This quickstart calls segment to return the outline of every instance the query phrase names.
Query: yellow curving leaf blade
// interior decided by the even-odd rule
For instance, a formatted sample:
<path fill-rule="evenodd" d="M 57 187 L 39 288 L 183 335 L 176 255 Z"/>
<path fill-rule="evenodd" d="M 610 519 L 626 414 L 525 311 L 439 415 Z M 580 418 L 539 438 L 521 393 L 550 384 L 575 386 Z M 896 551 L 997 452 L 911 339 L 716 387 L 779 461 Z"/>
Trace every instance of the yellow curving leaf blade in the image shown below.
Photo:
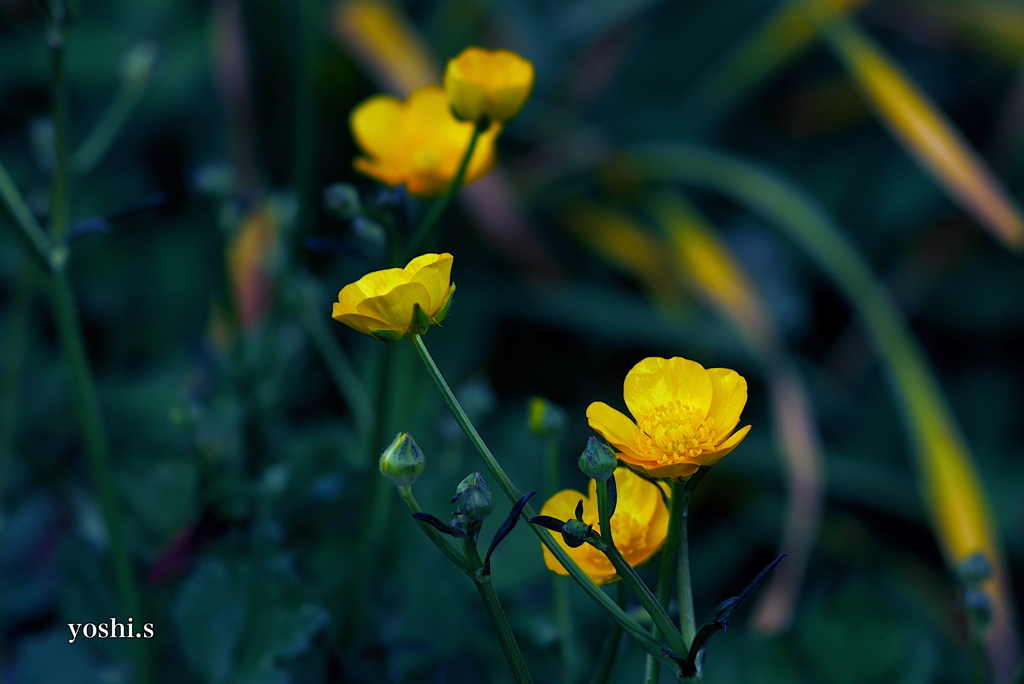
<path fill-rule="evenodd" d="M 399 7 L 387 0 L 343 0 L 334 7 L 332 21 L 335 34 L 381 85 L 394 95 L 404 97 L 421 86 L 439 83 L 441 79 L 439 66 L 424 43 Z"/>
<path fill-rule="evenodd" d="M 845 17 L 831 16 L 821 22 L 823 35 L 856 80 L 878 116 L 914 158 L 958 204 L 1007 247 L 1016 250 L 1024 249 L 1024 222 L 1019 209 L 980 157 L 923 93 L 874 42 Z"/>

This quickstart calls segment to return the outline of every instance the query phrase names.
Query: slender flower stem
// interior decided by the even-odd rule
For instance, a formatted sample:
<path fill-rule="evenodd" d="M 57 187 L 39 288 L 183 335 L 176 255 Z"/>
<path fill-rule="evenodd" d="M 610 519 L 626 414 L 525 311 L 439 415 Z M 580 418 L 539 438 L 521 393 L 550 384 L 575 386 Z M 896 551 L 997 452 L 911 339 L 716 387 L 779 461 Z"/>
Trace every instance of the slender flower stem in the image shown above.
<path fill-rule="evenodd" d="M 62 2 L 55 2 L 53 6 L 53 20 L 49 38 L 49 43 L 51 58 L 51 81 L 52 115 L 54 130 L 54 142 L 55 164 L 52 179 L 50 204 L 51 226 L 51 236 L 54 242 L 59 244 L 64 238 L 70 223 L 69 192 L 68 116 L 67 89 L 65 71 L 66 19 L 66 9 Z"/>
<path fill-rule="evenodd" d="M 559 576 L 553 575 L 551 579 L 555 605 L 556 617 L 559 633 L 559 645 L 563 684 L 570 684 L 575 681 L 576 663 L 575 641 L 571 599 L 568 591 L 569 587 Z M 545 439 L 545 493 L 549 498 L 556 492 L 558 485 L 559 459 L 559 448 L 562 434 L 560 430 Z"/>
<path fill-rule="evenodd" d="M 687 653 L 687 648 L 662 605 L 638 575 L 635 570 L 623 557 L 615 546 L 612 531 L 608 486 L 608 480 L 596 480 L 601 539 L 603 543 L 601 550 L 608 558 L 631 591 L 635 594 L 649 614 L 655 626 L 668 640 L 676 655 L 682 657 Z"/>
<path fill-rule="evenodd" d="M 589 684 L 606 684 L 614 666 L 621 640 L 622 630 L 618 623 L 613 622 L 612 629 L 606 640 Z M 620 582 L 617 586 L 617 605 L 624 610 L 627 597 L 627 589 L 624 583 Z M 652 657 L 648 653 L 648 658 Z"/>
<path fill-rule="evenodd" d="M 297 304 L 299 316 L 310 337 L 327 366 L 333 382 L 352 412 L 360 437 L 366 440 L 376 421 L 376 411 L 364 385 L 333 331 L 329 328 L 325 315 L 315 307 L 313 296 L 301 299 Z"/>
<path fill-rule="evenodd" d="M 435 546 L 466 574 L 472 578 L 475 570 L 472 564 L 456 550 L 450 544 L 434 527 L 424 521 L 416 520 L 420 527 Z M 398 487 L 399 494 L 411 514 L 423 512 L 413 494 L 410 486 Z"/>
<path fill-rule="evenodd" d="M 5 166 L 0 161 L 0 197 L 6 205 L 18 229 L 17 234 L 22 240 L 31 255 L 42 269 L 49 274 L 53 269 L 53 259 L 54 251 L 49 238 L 36 220 Z"/>
<path fill-rule="evenodd" d="M 482 130 L 479 126 L 474 126 L 468 146 L 455 176 L 449 185 L 444 195 L 431 205 L 423 221 L 411 239 L 405 253 L 403 263 L 415 255 L 430 236 L 439 220 L 464 180 L 468 167 Z"/>
<path fill-rule="evenodd" d="M 678 505 L 680 509 L 676 515 L 678 519 L 678 558 L 677 562 L 680 615 L 680 629 L 688 652 L 697 631 L 691 577 L 688 544 L 688 515 L 689 503 L 694 489 L 707 472 L 708 467 L 702 467 L 683 483 L 673 483 L 673 507 Z"/>
<path fill-rule="evenodd" d="M 487 611 L 498 634 L 498 638 L 517 684 L 533 684 L 533 680 L 503 608 L 493 587 L 490 574 L 483 571 L 483 563 L 479 555 L 474 539 L 471 535 L 463 540 L 465 555 L 476 569 L 472 577 Z"/>
<path fill-rule="evenodd" d="M 356 545 L 354 592 L 355 600 L 343 638 L 346 639 L 354 634 L 357 623 L 364 611 L 368 584 L 372 575 L 371 567 L 377 556 L 376 552 L 385 529 L 390 499 L 387 488 L 388 482 L 378 472 L 378 458 L 383 448 L 391 395 L 391 381 L 396 349 L 389 345 L 383 348 L 378 371 L 378 384 L 376 398 L 376 418 L 371 434 L 366 437 L 364 444 L 367 460 L 368 489 L 363 505 L 362 523 Z"/>
<path fill-rule="evenodd" d="M 531 525 L 534 532 L 587 594 L 592 598 L 646 651 L 671 667 L 675 664 L 661 652 L 662 646 L 592 581 L 554 539 L 553 535 L 545 529 Z M 433 360 L 419 335 L 409 335 L 410 339 L 460 427 L 473 445 L 490 472 L 510 501 L 515 502 L 521 498 L 521 494 L 498 463 L 470 421 Z M 522 516 L 527 520 L 537 515 L 531 506 L 527 505 L 522 510 Z"/>
<path fill-rule="evenodd" d="M 117 589 L 122 610 L 130 617 L 141 618 L 140 605 L 134 576 L 131 567 L 111 470 L 108 443 L 100 418 L 97 399 L 82 337 L 75 299 L 66 273 L 61 268 L 51 277 L 54 311 L 59 335 L 71 368 L 76 406 L 84 437 L 92 477 L 109 535 Z M 146 647 L 141 641 L 133 640 L 132 646 L 137 682 L 152 682 Z"/>
<path fill-rule="evenodd" d="M 680 526 L 684 521 L 683 514 L 685 510 L 684 495 L 685 482 L 674 482 L 672 489 L 672 495 L 669 502 L 669 525 L 665 544 L 661 552 L 661 556 L 656 594 L 659 603 L 667 609 L 669 605 L 673 583 L 677 569 Z M 645 684 L 657 684 L 660 677 L 660 666 L 648 656 L 646 661 L 645 674 Z M 659 637 L 660 631 L 655 624 L 652 628 L 652 634 L 655 638 Z"/>

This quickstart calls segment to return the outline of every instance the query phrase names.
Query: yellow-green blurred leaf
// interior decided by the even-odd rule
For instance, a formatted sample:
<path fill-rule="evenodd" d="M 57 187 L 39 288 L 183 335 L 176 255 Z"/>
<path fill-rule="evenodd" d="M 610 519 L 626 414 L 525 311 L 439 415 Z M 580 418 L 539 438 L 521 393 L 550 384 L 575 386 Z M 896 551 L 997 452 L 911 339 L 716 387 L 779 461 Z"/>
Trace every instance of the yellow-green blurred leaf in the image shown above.
<path fill-rule="evenodd" d="M 847 19 L 836 16 L 821 18 L 822 32 L 857 82 L 883 122 L 924 169 L 969 213 L 1006 246 L 1016 250 L 1024 248 L 1024 225 L 1018 208 L 986 165 L 960 134 L 922 92 L 875 43 Z"/>
<path fill-rule="evenodd" d="M 1004 682 L 1019 666 L 1019 643 L 1012 617 L 1013 606 L 1003 556 L 989 513 L 988 500 L 971 455 L 924 354 L 890 295 L 829 217 L 813 201 L 780 177 L 753 165 L 718 152 L 684 144 L 651 144 L 633 149 L 620 163 L 627 163 L 635 174 L 654 182 L 683 182 L 718 190 L 776 225 L 809 254 L 837 285 L 863 319 L 889 374 L 916 458 L 922 494 L 928 506 L 934 531 L 951 569 L 974 552 L 983 552 L 995 569 L 993 578 L 982 585 L 992 603 L 992 618 L 986 633 L 986 646 L 991 661 Z"/>

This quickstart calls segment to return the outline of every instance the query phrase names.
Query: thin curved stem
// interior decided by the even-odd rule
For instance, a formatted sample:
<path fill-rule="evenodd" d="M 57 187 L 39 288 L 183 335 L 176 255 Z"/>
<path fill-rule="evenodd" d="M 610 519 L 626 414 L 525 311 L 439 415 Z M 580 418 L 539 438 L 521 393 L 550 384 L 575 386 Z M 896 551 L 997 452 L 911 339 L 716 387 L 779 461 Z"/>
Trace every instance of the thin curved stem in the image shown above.
<path fill-rule="evenodd" d="M 483 601 L 486 610 L 498 634 L 498 638 L 517 684 L 533 684 L 533 680 L 505 612 L 493 587 L 490 574 L 483 571 L 483 564 L 474 540 L 471 535 L 463 540 L 464 551 L 467 559 L 475 567 L 475 572 L 471 575 Z"/>
<path fill-rule="evenodd" d="M 601 550 L 608 558 L 631 591 L 635 594 L 650 616 L 654 624 L 667 639 L 676 656 L 681 656 L 687 652 L 687 648 L 664 608 L 633 568 L 623 557 L 615 546 L 612 531 L 611 520 L 612 514 L 609 503 L 608 481 L 596 480 L 601 539 L 603 543 Z"/>
<path fill-rule="evenodd" d="M 434 545 L 458 567 L 466 574 L 472 578 L 475 570 L 472 564 L 456 550 L 450 544 L 434 527 L 423 521 L 417 519 L 417 523 Z M 423 512 L 412 492 L 411 486 L 398 487 L 399 493 L 408 510 L 413 514 Z"/>
<path fill-rule="evenodd" d="M 462 185 L 470 162 L 482 130 L 475 125 L 468 146 L 455 176 L 449 185 L 444 195 L 431 205 L 423 221 L 411 239 L 405 251 L 402 262 L 407 261 L 413 257 L 427 240 L 458 190 Z"/>
<path fill-rule="evenodd" d="M 555 540 L 550 531 L 531 524 L 531 529 L 588 595 L 592 598 L 646 651 L 671 667 L 674 662 L 662 653 L 662 645 L 648 633 L 591 580 Z M 475 448 L 488 469 L 510 501 L 517 502 L 522 496 L 490 451 L 467 416 L 431 357 L 420 336 L 412 334 L 409 338 L 450 409 L 454 418 Z M 527 520 L 537 515 L 531 506 L 525 505 L 520 514 Z"/>

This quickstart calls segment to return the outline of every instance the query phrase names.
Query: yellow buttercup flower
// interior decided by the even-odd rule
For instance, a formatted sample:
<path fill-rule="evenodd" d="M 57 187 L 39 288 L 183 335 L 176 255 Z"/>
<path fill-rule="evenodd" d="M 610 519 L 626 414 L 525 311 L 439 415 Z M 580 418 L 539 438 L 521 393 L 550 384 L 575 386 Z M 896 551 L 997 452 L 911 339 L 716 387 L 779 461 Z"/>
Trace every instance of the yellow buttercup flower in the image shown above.
<path fill-rule="evenodd" d="M 426 254 L 415 258 L 404 268 L 394 268 L 373 272 L 346 286 L 339 293 L 339 301 L 334 303 L 332 317 L 354 329 L 386 342 L 396 342 L 410 332 L 422 335 L 430 325 L 442 322 L 448 311 L 455 285 L 450 283 L 450 274 L 453 258 L 451 254 Z"/>
<path fill-rule="evenodd" d="M 392 186 L 405 184 L 409 193 L 422 198 L 442 195 L 455 176 L 468 147 L 473 131 L 473 124 L 458 121 L 451 113 L 446 94 L 440 86 L 427 86 L 414 91 L 404 102 L 388 95 L 374 95 L 358 105 L 350 114 L 350 126 L 356 142 L 366 155 L 354 160 L 356 170 Z M 496 123 L 480 135 L 463 182 L 467 184 L 487 174 L 495 163 L 494 142 L 501 126 Z"/>
<path fill-rule="evenodd" d="M 659 487 L 637 475 L 627 468 L 620 467 L 615 471 L 618 499 L 611 521 L 614 543 L 626 561 L 632 566 L 637 566 L 652 557 L 664 543 L 668 528 L 668 511 Z M 582 498 L 584 505 L 583 521 L 594 526 L 595 532 L 600 530 L 595 480 L 590 480 L 589 497 L 574 490 L 564 490 L 552 496 L 542 507 L 540 514 L 563 520 L 574 519 L 576 506 Z M 620 579 L 611 563 L 601 551 L 587 543 L 571 549 L 559 534 L 554 534 L 554 538 L 589 577 L 598 585 L 605 585 Z M 567 577 L 568 572 L 547 548 L 542 544 L 545 563 L 548 569 Z"/>
<path fill-rule="evenodd" d="M 534 78 L 534 67 L 530 62 L 517 54 L 506 50 L 489 51 L 478 47 L 470 47 L 448 62 L 444 77 L 444 83 L 452 110 L 457 118 L 469 122 L 491 121 L 506 122 L 516 116 L 525 103 L 532 89 Z"/>
<path fill-rule="evenodd" d="M 653 477 L 678 479 L 690 476 L 701 466 L 713 465 L 737 446 L 749 431 L 750 425 L 734 432 L 747 399 L 746 380 L 733 370 L 718 368 L 706 369 L 696 362 L 678 357 L 668 359 L 653 357 L 639 362 L 627 375 L 624 385 L 624 400 L 636 422 L 602 402 L 594 402 L 587 409 L 588 424 L 620 451 L 617 456 L 632 468 Z"/>

